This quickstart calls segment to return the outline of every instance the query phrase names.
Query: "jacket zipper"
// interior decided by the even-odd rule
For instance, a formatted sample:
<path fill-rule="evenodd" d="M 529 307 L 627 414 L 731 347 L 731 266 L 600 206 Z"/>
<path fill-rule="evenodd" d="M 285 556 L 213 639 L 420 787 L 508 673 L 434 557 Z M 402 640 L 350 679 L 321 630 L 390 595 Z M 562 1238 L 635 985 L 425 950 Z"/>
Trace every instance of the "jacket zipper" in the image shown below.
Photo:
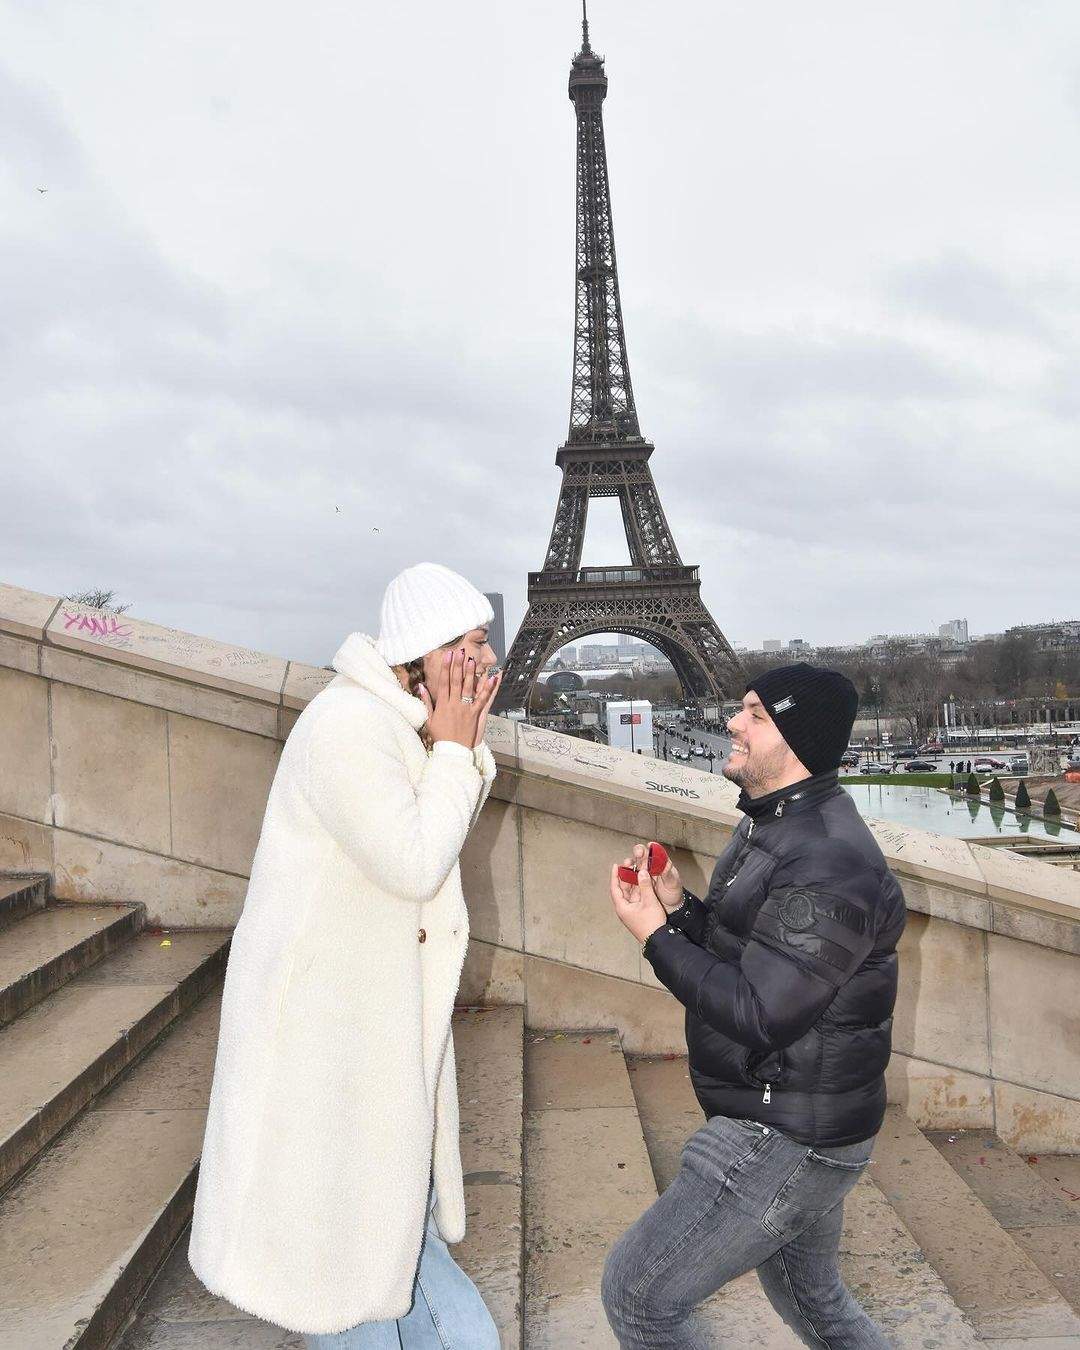
<path fill-rule="evenodd" d="M 771 1104 L 773 1087 L 783 1073 L 783 1052 L 777 1052 L 777 1068 L 772 1080 L 764 1080 L 757 1075 L 756 1071 L 758 1064 L 751 1068 L 750 1063 L 754 1056 L 749 1057 L 744 1066 L 744 1071 L 748 1077 L 755 1081 L 759 1087 L 763 1087 L 762 1104 Z"/>

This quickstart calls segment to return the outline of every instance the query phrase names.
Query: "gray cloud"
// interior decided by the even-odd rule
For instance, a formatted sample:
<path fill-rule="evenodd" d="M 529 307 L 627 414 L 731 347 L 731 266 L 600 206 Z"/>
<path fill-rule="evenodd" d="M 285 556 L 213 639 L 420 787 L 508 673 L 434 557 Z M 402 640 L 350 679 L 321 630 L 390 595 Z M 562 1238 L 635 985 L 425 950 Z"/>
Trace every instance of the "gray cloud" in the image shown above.
<path fill-rule="evenodd" d="M 1043 342 L 1052 339 L 1054 329 L 1041 302 L 1060 298 L 1060 289 L 1055 285 L 1053 294 L 1044 296 L 1039 293 L 1049 286 L 1042 278 L 1024 285 L 962 253 L 952 252 L 932 260 L 909 264 L 895 269 L 888 281 L 887 294 L 898 306 L 951 323 L 963 325 L 986 334 L 1017 334 Z"/>

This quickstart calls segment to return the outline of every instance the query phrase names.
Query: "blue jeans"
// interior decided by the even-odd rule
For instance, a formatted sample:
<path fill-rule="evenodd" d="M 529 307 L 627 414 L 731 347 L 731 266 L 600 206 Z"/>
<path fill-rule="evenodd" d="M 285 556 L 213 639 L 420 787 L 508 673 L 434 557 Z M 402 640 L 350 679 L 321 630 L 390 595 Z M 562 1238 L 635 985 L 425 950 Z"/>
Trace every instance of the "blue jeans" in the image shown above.
<path fill-rule="evenodd" d="M 336 1335 L 305 1335 L 306 1350 L 499 1350 L 500 1340 L 497 1328 L 477 1288 L 455 1262 L 438 1232 L 433 1216 L 434 1194 L 429 1197 L 428 1217 L 410 1311 L 402 1319 L 362 1323 Z"/>
<path fill-rule="evenodd" d="M 755 1268 L 770 1303 L 804 1344 L 819 1350 L 887 1350 L 889 1343 L 844 1287 L 837 1262 L 844 1198 L 868 1165 L 874 1139 L 838 1148 L 811 1149 L 761 1124 L 715 1116 L 686 1142 L 678 1175 L 667 1190 L 614 1245 L 607 1258 L 601 1291 L 608 1319 L 624 1350 L 707 1350 L 710 1344 L 693 1312 L 698 1305 L 732 1279 Z"/>

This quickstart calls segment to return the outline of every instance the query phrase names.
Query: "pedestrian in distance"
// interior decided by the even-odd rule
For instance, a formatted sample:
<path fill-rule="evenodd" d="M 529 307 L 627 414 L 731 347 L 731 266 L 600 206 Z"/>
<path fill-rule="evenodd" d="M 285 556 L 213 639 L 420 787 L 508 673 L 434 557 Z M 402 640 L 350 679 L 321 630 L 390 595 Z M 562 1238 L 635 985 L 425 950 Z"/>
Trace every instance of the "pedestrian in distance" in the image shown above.
<path fill-rule="evenodd" d="M 727 1282 L 754 1268 L 773 1307 L 805 1345 L 832 1350 L 884 1350 L 889 1343 L 842 1283 L 837 1260 L 845 1197 L 866 1169 L 884 1115 L 897 975 L 896 946 L 905 924 L 904 894 L 837 774 L 859 703 L 856 689 L 844 675 L 801 663 L 768 671 L 753 682 L 727 728 L 733 744 L 723 774 L 740 786 L 743 820 L 716 865 L 704 901 L 684 888 L 674 864 L 650 879 L 644 843 L 622 864 L 638 871 L 636 886 L 611 873 L 611 896 L 617 916 L 639 942 L 658 979 L 685 1005 L 690 1077 L 707 1122 L 687 1142 L 674 1183 L 611 1248 L 601 1284 L 605 1311 L 621 1346 L 638 1350 L 703 1350 L 709 1345 L 694 1309 Z"/>
<path fill-rule="evenodd" d="M 246 1312 L 304 1336 L 309 1350 L 408 1350 L 447 1345 L 498 1350 L 499 1334 L 481 1296 L 446 1248 L 464 1237 L 465 1214 L 451 1017 L 468 938 L 468 919 L 459 872 L 459 853 L 495 778 L 494 760 L 482 737 L 500 681 L 488 637 L 492 606 L 466 579 L 437 564 L 421 563 L 397 575 L 384 594 L 378 639 L 353 632 L 334 657 L 335 678 L 305 708 L 286 741 L 270 792 L 243 911 L 233 937 L 223 997 L 220 1034 L 189 1248 L 190 1265 L 208 1289 Z"/>

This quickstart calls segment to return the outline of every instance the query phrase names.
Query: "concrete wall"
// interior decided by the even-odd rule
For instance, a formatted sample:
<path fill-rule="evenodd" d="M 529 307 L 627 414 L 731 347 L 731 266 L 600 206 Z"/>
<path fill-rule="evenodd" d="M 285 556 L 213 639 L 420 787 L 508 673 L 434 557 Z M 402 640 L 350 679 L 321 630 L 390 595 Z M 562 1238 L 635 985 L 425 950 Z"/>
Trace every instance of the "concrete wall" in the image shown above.
<path fill-rule="evenodd" d="M 323 671 L 0 585 L 0 869 L 48 871 L 61 898 L 137 900 L 164 926 L 231 926 L 240 911 L 267 794 L 284 738 L 302 707 L 331 677 Z M 614 921 L 607 895 L 607 867 L 640 838 L 667 841 L 689 886 L 703 889 L 715 857 L 739 819 L 731 784 L 686 766 L 633 756 L 501 719 L 491 719 L 488 737 L 501 771 L 462 860 L 473 937 L 462 984 L 462 1001 L 524 1002 L 530 1025 L 547 1027 L 618 1026 L 629 1049 L 649 1053 L 681 1050 L 682 1009 L 656 982 L 633 939 Z M 1080 877 L 1004 851 L 878 822 L 872 827 L 903 885 L 912 914 L 903 944 L 890 1091 L 921 1124 L 994 1128 L 1021 1149 L 1043 1152 L 1080 1150 Z"/>

